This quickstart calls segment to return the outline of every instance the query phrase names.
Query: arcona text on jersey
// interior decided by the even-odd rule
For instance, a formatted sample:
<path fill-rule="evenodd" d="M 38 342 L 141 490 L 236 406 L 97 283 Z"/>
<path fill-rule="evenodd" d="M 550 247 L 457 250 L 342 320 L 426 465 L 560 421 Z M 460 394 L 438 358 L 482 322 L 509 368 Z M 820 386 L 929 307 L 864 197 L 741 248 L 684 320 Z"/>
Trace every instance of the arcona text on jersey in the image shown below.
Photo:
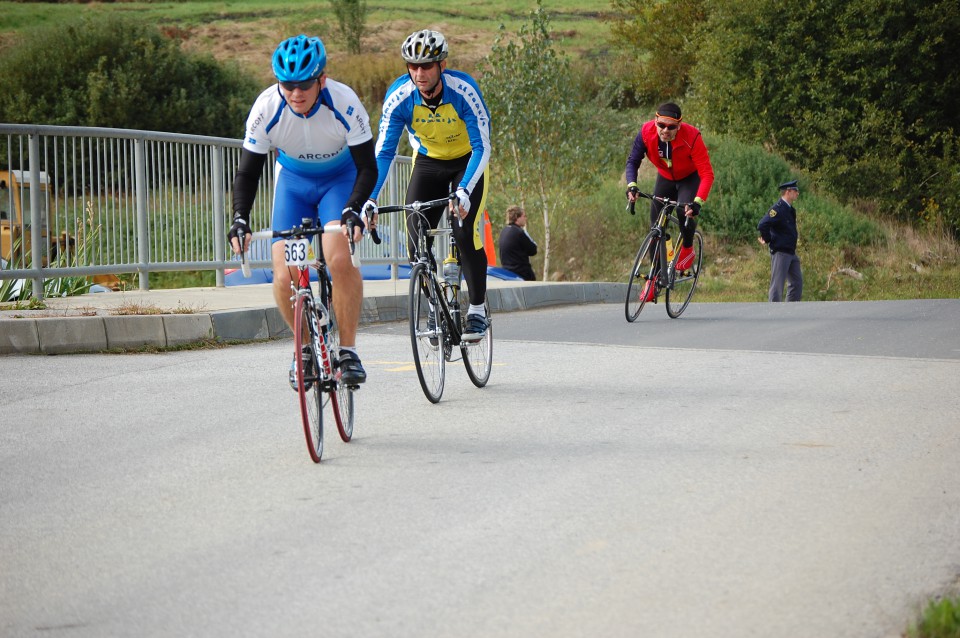
<path fill-rule="evenodd" d="M 336 157 L 341 153 L 343 149 L 341 149 L 331 153 L 319 153 L 315 154 L 307 153 L 302 153 L 298 155 L 298 159 L 307 161 L 314 160 L 319 160 L 328 159 Z"/>

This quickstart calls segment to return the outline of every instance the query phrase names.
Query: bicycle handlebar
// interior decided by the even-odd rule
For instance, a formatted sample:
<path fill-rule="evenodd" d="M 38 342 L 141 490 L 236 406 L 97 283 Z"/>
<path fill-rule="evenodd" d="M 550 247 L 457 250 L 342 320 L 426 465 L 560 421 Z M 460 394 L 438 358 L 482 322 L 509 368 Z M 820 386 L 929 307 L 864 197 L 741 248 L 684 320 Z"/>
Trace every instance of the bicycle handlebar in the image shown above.
<path fill-rule="evenodd" d="M 423 210 L 445 205 L 447 206 L 456 201 L 456 195 L 452 191 L 447 197 L 428 201 L 415 201 L 409 204 L 389 205 L 378 208 L 377 214 L 382 214 L 406 211 L 418 213 Z M 371 237 L 375 244 L 381 244 L 381 239 L 376 229 L 371 229 Z M 458 223 L 462 226 L 462 218 L 457 214 Z"/>
<path fill-rule="evenodd" d="M 652 200 L 676 208 L 685 208 L 693 203 L 691 202 L 681 202 L 660 196 L 651 195 L 638 190 L 634 191 L 637 196 Z M 631 215 L 635 215 L 635 208 L 636 200 L 628 201 L 627 208 Z"/>
<path fill-rule="evenodd" d="M 403 211 L 418 212 L 427 209 L 443 205 L 447 205 L 456 199 L 455 193 L 440 199 L 431 200 L 426 202 L 416 201 L 409 204 L 393 205 L 384 206 L 378 209 L 378 213 L 390 213 Z"/>
<path fill-rule="evenodd" d="M 308 237 L 341 231 L 345 226 L 338 224 L 331 224 L 326 226 L 314 227 L 295 226 L 291 229 L 282 231 L 268 230 L 257 231 L 251 234 L 251 240 L 257 240 L 277 238 Z M 351 261 L 355 267 L 359 268 L 361 264 L 359 257 L 355 252 L 355 243 L 353 239 L 353 231 L 355 224 L 348 222 L 348 239 L 350 246 Z M 246 259 L 246 251 L 241 251 L 241 269 L 245 278 L 249 278 L 252 274 Z M 243 247 L 245 233 L 239 231 L 238 238 L 241 248 Z"/>

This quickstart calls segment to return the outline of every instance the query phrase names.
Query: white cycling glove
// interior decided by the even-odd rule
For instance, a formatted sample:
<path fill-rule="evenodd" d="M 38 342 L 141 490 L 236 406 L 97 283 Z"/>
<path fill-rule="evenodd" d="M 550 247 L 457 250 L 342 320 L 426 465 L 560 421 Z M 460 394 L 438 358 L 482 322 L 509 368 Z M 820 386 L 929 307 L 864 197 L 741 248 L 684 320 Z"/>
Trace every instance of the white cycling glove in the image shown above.
<path fill-rule="evenodd" d="M 466 212 L 464 213 L 469 213 L 471 204 L 470 200 L 469 195 L 465 189 L 461 187 L 462 188 L 458 188 L 455 194 L 458 200 L 459 206 Z"/>
<path fill-rule="evenodd" d="M 363 206 L 361 210 L 361 218 L 369 225 L 371 229 L 376 228 L 376 222 L 375 217 L 378 213 L 378 207 L 376 201 L 372 199 L 368 199 Z"/>

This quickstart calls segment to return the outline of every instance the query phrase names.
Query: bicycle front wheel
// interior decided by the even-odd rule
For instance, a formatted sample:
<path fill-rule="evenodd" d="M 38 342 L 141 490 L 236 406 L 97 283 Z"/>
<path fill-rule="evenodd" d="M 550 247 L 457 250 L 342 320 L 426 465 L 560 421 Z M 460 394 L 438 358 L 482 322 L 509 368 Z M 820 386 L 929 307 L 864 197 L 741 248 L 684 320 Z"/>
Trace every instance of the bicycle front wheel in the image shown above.
<path fill-rule="evenodd" d="M 672 281 L 667 287 L 665 300 L 667 313 L 672 318 L 678 318 L 690 303 L 697 285 L 700 273 L 703 253 L 703 237 L 699 231 L 695 231 L 693 241 L 693 248 L 695 252 L 695 258 L 691 268 L 678 273 L 674 267 L 679 256 L 679 247 L 676 251 L 670 269 Z"/>
<path fill-rule="evenodd" d="M 490 313 L 489 304 L 485 304 L 485 308 L 488 328 L 483 339 L 473 342 L 467 342 L 461 341 L 462 358 L 469 378 L 476 387 L 481 388 L 487 384 L 491 373 L 493 348 L 493 327 Z M 466 312 L 461 315 L 461 335 L 465 330 Z"/>
<path fill-rule="evenodd" d="M 303 428 L 310 457 L 316 463 L 320 462 L 323 450 L 323 410 L 324 398 L 316 364 L 325 351 L 320 351 L 317 346 L 315 327 L 311 325 L 314 316 L 312 296 L 298 294 L 296 298 L 294 330 L 296 382 Z M 305 362 L 304 349 L 309 350 L 309 356 Z"/>
<path fill-rule="evenodd" d="M 339 356 L 340 346 L 338 323 L 331 305 L 328 309 L 329 322 L 324 332 L 324 338 L 328 355 L 324 361 L 326 377 L 331 380 L 330 404 L 334 415 L 340 437 L 345 442 L 349 442 L 352 438 L 354 423 L 355 392 L 357 388 L 348 386 L 341 382 L 341 373 L 335 359 Z"/>
<path fill-rule="evenodd" d="M 628 322 L 633 322 L 637 319 L 649 297 L 647 282 L 655 288 L 657 282 L 661 245 L 659 241 L 659 234 L 655 231 L 650 231 L 642 243 L 638 251 L 627 281 L 627 293 L 625 303 L 625 317 Z"/>
<path fill-rule="evenodd" d="M 417 263 L 412 268 L 410 277 L 409 304 L 409 325 L 415 365 L 421 387 L 427 399 L 432 403 L 438 403 L 443 393 L 445 377 L 445 360 L 443 349 L 445 338 L 445 325 L 430 271 L 424 263 Z M 432 312 L 430 302 L 434 303 Z"/>

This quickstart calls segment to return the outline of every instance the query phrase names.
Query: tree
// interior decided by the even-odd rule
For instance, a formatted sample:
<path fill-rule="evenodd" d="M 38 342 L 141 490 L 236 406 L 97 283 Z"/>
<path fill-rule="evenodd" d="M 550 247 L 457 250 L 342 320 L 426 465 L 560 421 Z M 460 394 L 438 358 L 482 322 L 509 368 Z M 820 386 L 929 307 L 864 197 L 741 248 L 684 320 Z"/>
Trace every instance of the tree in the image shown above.
<path fill-rule="evenodd" d="M 557 53 L 549 36 L 547 15 L 538 0 L 537 9 L 530 14 L 530 21 L 522 25 L 515 39 L 509 39 L 502 24 L 490 53 L 480 63 L 482 86 L 491 116 L 494 176 L 503 188 L 515 190 L 520 205 L 529 211 L 539 210 L 543 226 L 543 279 L 550 279 L 551 222 L 553 217 L 567 202 L 571 191 L 589 184 L 597 177 L 592 171 L 583 169 L 583 163 L 594 153 L 590 138 L 583 134 L 583 126 L 590 118 L 578 96 L 568 60 Z"/>
<path fill-rule="evenodd" d="M 337 20 L 341 34 L 345 41 L 347 51 L 352 54 L 361 54 L 361 39 L 364 33 L 367 13 L 366 0 L 329 0 Z"/>
<path fill-rule="evenodd" d="M 657 2 L 646 0 L 612 0 L 611 36 L 616 46 L 631 62 L 635 90 L 641 102 L 660 102 L 673 98 L 679 99 L 685 95 L 690 84 L 690 75 L 697 58 L 696 32 L 706 17 L 706 0 L 661 0 Z"/>
<path fill-rule="evenodd" d="M 259 87 L 235 67 L 221 65 L 210 56 L 187 55 L 180 49 L 178 41 L 163 36 L 155 26 L 114 16 L 100 16 L 54 27 L 40 27 L 24 32 L 18 43 L 5 49 L 0 56 L 0 121 L 73 126 L 95 126 L 238 137 L 242 135 L 245 118 Z"/>
<path fill-rule="evenodd" d="M 960 38 L 960 0 L 822 0 L 814 3 L 803 0 L 711 0 L 693 80 L 700 109 L 710 126 L 746 141 L 763 143 L 796 165 L 809 169 L 820 182 L 848 200 L 876 197 L 907 221 L 915 221 L 924 211 L 937 210 L 960 232 L 960 176 L 957 154 L 960 114 L 954 105 L 960 90 L 960 56 L 954 43 Z"/>

